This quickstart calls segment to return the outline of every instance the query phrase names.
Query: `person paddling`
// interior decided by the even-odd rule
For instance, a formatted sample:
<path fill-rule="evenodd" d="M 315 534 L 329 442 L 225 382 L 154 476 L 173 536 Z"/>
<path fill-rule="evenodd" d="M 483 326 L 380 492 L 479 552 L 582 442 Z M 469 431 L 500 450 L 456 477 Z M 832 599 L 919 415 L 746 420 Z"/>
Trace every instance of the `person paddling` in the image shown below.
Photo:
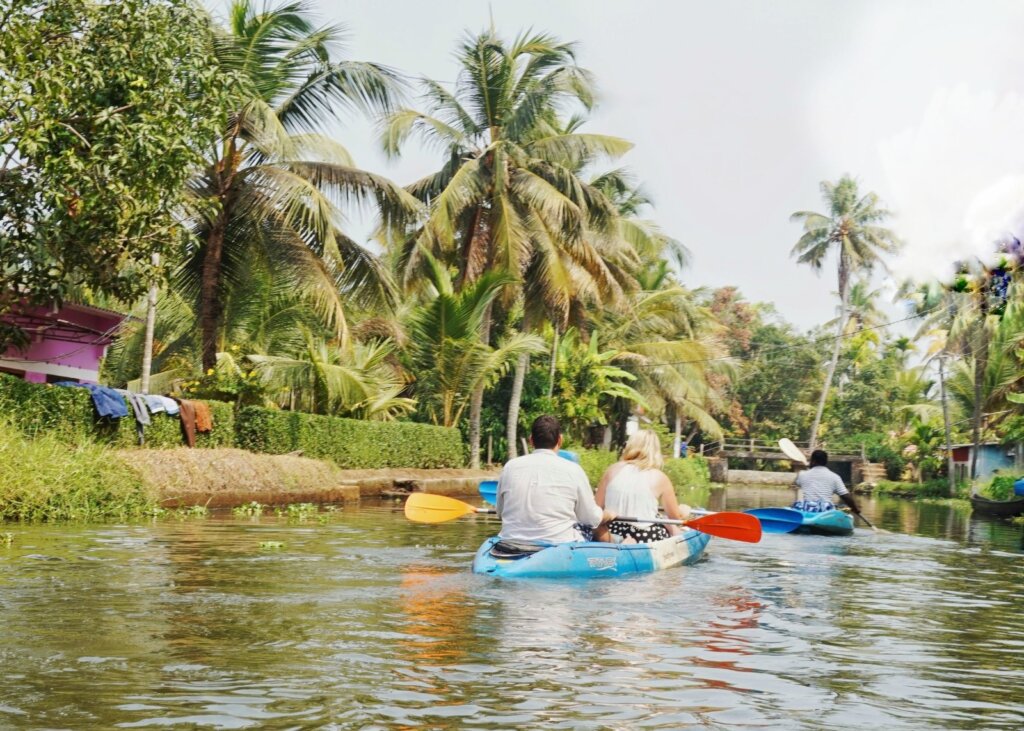
<path fill-rule="evenodd" d="M 551 544 L 592 540 L 593 529 L 615 518 L 615 514 L 598 506 L 586 474 L 579 465 L 559 456 L 558 452 L 563 442 L 559 421 L 553 416 L 546 415 L 536 418 L 531 427 L 532 453 L 512 459 L 505 464 L 499 478 L 495 509 L 503 524 L 499 536 L 505 544 Z"/>
<path fill-rule="evenodd" d="M 798 498 L 792 507 L 807 512 L 822 512 L 834 509 L 832 494 L 837 495 L 855 514 L 860 515 L 859 507 L 839 476 L 827 467 L 828 455 L 824 450 L 814 450 L 810 457 L 809 468 L 797 473 L 793 486 L 798 492 Z M 799 497 L 802 490 L 803 498 Z"/>
<path fill-rule="evenodd" d="M 643 519 L 657 519 L 660 505 L 671 520 L 687 520 L 690 516 L 690 506 L 678 504 L 672 482 L 661 469 L 664 464 L 660 441 L 656 433 L 644 428 L 633 434 L 626 443 L 620 461 L 608 468 L 600 480 L 596 495 L 597 504 L 618 514 Z M 626 543 L 646 543 L 666 539 L 681 532 L 678 527 L 658 524 L 611 521 L 606 527 L 595 532 L 595 539 Z"/>

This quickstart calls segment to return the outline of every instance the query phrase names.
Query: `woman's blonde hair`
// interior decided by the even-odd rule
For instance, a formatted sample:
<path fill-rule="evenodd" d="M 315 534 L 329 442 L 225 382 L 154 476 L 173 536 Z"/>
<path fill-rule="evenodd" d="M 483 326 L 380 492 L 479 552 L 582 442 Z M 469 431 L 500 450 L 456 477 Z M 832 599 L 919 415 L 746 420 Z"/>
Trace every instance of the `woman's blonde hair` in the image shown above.
<path fill-rule="evenodd" d="M 640 429 L 628 439 L 622 453 L 621 460 L 632 464 L 641 470 L 652 469 L 660 469 L 664 464 L 660 441 L 656 433 L 648 429 Z"/>

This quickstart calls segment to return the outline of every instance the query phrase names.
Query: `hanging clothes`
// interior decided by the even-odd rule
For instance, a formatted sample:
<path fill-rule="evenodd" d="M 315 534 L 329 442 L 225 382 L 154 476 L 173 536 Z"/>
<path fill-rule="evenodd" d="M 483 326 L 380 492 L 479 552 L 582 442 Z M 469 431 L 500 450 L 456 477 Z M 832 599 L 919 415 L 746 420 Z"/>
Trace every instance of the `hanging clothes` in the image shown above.
<path fill-rule="evenodd" d="M 55 386 L 85 388 L 89 390 L 96 413 L 99 417 L 104 418 L 118 419 L 128 416 L 129 412 L 126 399 L 113 389 L 103 386 L 66 381 L 55 383 Z"/>
<path fill-rule="evenodd" d="M 202 401 L 193 401 L 192 403 L 195 409 L 196 427 L 197 431 L 203 433 L 208 433 L 212 431 L 213 427 L 213 418 L 211 410 L 208 404 Z"/>
<path fill-rule="evenodd" d="M 127 400 L 132 409 L 137 423 L 142 426 L 148 426 L 151 422 L 149 411 L 148 411 L 145 396 L 122 389 L 114 389 L 117 393 Z"/>
<path fill-rule="evenodd" d="M 196 443 L 196 413 L 193 401 L 181 399 L 178 402 L 182 430 L 185 441 L 188 447 L 195 447 Z"/>
<path fill-rule="evenodd" d="M 153 414 L 167 411 L 164 404 L 164 397 L 157 395 L 146 394 L 144 398 L 149 411 Z"/>

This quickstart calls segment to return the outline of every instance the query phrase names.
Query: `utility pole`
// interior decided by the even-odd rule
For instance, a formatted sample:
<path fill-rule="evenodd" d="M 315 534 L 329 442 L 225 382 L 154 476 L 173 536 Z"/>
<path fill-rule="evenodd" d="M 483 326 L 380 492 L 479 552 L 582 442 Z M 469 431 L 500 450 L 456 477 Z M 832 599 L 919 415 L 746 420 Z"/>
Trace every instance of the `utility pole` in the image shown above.
<path fill-rule="evenodd" d="M 953 458 L 951 442 L 951 429 L 948 405 L 946 394 L 944 374 L 944 363 L 947 356 L 944 352 L 938 356 L 939 370 L 940 396 L 942 405 L 945 433 L 945 442 L 947 458 L 947 467 L 949 491 L 950 497 L 954 497 L 956 493 L 956 489 Z"/>
<path fill-rule="evenodd" d="M 147 300 L 147 311 L 140 390 L 141 394 L 149 394 L 149 389 L 152 366 L 153 346 L 158 289 L 158 278 L 156 273 L 159 269 L 160 259 L 159 253 L 153 253 L 151 260 L 154 270 Z"/>

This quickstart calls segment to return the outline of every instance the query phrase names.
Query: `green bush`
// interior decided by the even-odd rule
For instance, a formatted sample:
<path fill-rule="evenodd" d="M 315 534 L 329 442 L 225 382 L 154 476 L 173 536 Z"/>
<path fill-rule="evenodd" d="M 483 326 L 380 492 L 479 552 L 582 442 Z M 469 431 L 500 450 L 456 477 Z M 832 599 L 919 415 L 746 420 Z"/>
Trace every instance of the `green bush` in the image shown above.
<path fill-rule="evenodd" d="M 619 455 L 617 451 L 602 450 L 594 449 L 574 449 L 578 454 L 580 458 L 580 464 L 586 473 L 592 487 L 596 489 L 598 482 L 606 470 L 618 460 Z"/>
<path fill-rule="evenodd" d="M 70 447 L 58 430 L 42 431 L 29 438 L 7 424 L 0 422 L 0 520 L 42 521 L 120 519 L 142 516 L 153 508 L 153 497 L 145 490 L 139 476 L 107 448 L 86 439 Z"/>
<path fill-rule="evenodd" d="M 699 487 L 707 487 L 710 483 L 710 473 L 708 464 L 705 458 L 698 456 L 690 456 L 685 458 L 676 458 L 666 459 L 663 470 L 676 488 L 677 494 L 682 489 L 687 489 Z"/>
<path fill-rule="evenodd" d="M 30 383 L 6 374 L 0 374 L 0 415 L 26 435 L 49 433 L 73 445 L 92 439 L 111 446 L 122 448 L 139 446 L 134 416 L 113 420 L 96 418 L 89 390 Z M 211 448 L 234 445 L 234 409 L 230 403 L 208 401 L 214 421 L 212 433 L 197 434 L 197 447 Z M 151 414 L 151 424 L 144 428 L 145 448 L 182 447 L 183 441 L 180 418 L 162 413 Z"/>
<path fill-rule="evenodd" d="M 388 467 L 431 468 L 461 467 L 464 463 L 464 451 L 459 430 L 417 423 L 364 421 L 294 412 L 272 410 L 259 407 L 245 407 L 237 415 L 237 434 L 239 446 L 254 451 L 279 454 L 301 450 L 304 456 L 331 460 L 343 468 L 384 468 Z"/>
<path fill-rule="evenodd" d="M 950 498 L 948 480 L 944 478 L 935 478 L 919 483 L 884 480 L 879 482 L 875 489 L 876 494 L 886 494 L 899 497 L 924 498 Z M 961 484 L 957 486 L 957 496 L 967 496 L 967 485 Z"/>
<path fill-rule="evenodd" d="M 1014 482 L 1019 478 L 1015 476 L 1003 475 L 998 475 L 993 477 L 989 483 L 981 488 L 981 494 L 993 500 L 1008 500 L 1014 497 Z"/>
<path fill-rule="evenodd" d="M 0 413 L 16 428 L 28 435 L 52 433 L 73 443 L 86 439 L 92 435 L 94 422 L 91 396 L 85 389 L 67 388 L 30 383 L 7 374 L 0 374 Z"/>

